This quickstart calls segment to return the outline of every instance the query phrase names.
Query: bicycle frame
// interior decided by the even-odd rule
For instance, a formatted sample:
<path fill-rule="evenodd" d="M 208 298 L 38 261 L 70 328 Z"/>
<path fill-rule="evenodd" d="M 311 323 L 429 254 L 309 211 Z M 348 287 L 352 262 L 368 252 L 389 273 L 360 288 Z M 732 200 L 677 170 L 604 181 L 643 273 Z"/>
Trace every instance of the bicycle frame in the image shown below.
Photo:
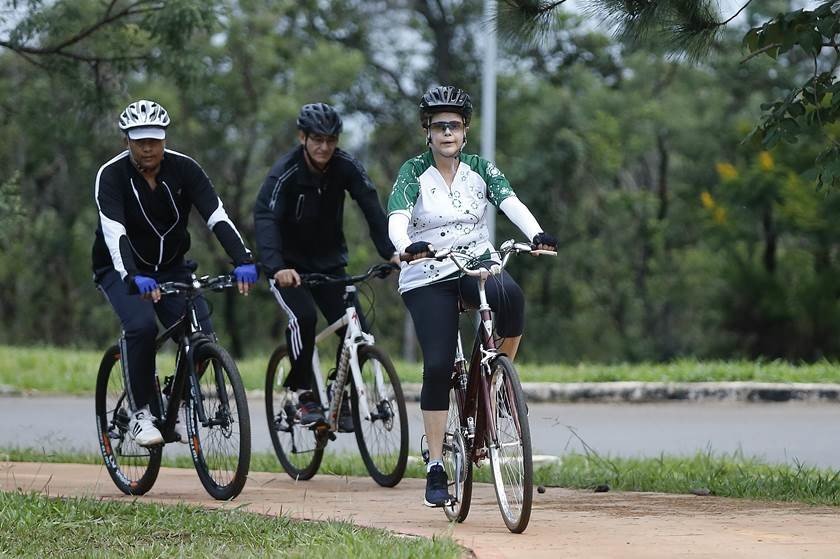
<path fill-rule="evenodd" d="M 358 404 L 360 417 L 370 420 L 371 417 L 358 359 L 358 350 L 362 345 L 374 345 L 374 336 L 363 331 L 355 305 L 357 288 L 353 285 L 345 285 L 345 315 L 328 326 L 316 335 L 312 363 L 317 389 L 322 402 L 330 402 L 327 418 L 330 430 L 337 431 L 340 402 L 339 398 L 328 399 L 326 387 L 321 370 L 317 348 L 320 343 L 343 327 L 347 327 L 342 343 L 342 349 L 333 386 L 333 395 L 342 393 L 346 384 L 348 373 L 352 375 L 359 394 Z M 378 362 L 374 362 L 374 372 L 377 386 L 383 387 L 382 373 Z"/>
<path fill-rule="evenodd" d="M 468 369 L 462 372 L 466 375 L 466 386 L 461 386 L 462 390 L 456 390 L 456 394 L 462 425 L 466 432 L 472 460 L 477 466 L 486 456 L 486 452 L 481 453 L 482 447 L 475 444 L 475 434 L 488 432 L 486 422 L 490 421 L 489 430 L 494 439 L 486 443 L 496 445 L 494 416 L 490 394 L 491 371 L 490 362 L 499 354 L 492 334 L 493 330 L 492 312 L 486 297 L 485 284 L 492 271 L 484 269 L 479 276 L 479 320 L 472 352 L 468 362 L 464 358 L 461 336 L 459 332 L 456 353 L 456 362 L 462 367 L 468 363 Z"/>
<path fill-rule="evenodd" d="M 162 413 L 159 423 L 166 444 L 177 440 L 174 429 L 182 399 L 185 383 L 189 382 L 189 388 L 194 402 L 198 403 L 196 410 L 201 424 L 205 427 L 215 423 L 207 417 L 203 403 L 204 399 L 200 386 L 193 356 L 196 349 L 202 345 L 215 341 L 215 336 L 204 332 L 201 328 L 194 301 L 201 294 L 195 275 L 192 275 L 192 290 L 183 293 L 185 300 L 185 313 L 172 325 L 156 338 L 155 345 L 156 352 L 171 338 L 177 345 L 175 372 L 171 381 L 169 398 L 165 410 L 162 399 L 162 391 L 156 375 L 155 382 L 158 406 Z M 180 293 L 179 288 L 187 284 L 173 284 L 174 288 L 169 291 L 163 290 L 164 294 Z M 121 360 L 123 379 L 127 387 L 129 382 L 125 369 L 125 363 Z M 229 405 L 227 392 L 218 394 L 225 406 Z M 218 370 L 213 373 L 219 375 Z"/>

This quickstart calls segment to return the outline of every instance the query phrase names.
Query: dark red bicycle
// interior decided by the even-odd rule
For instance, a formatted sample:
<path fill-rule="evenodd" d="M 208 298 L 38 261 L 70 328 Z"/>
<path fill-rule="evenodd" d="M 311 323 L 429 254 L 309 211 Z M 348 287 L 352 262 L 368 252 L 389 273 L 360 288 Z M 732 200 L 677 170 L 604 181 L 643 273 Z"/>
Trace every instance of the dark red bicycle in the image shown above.
<path fill-rule="evenodd" d="M 485 282 L 493 275 L 500 274 L 513 254 L 556 255 L 555 251 L 536 250 L 529 244 L 510 240 L 503 243 L 496 255 L 501 262 L 480 262 L 471 255 L 455 251 L 438 251 L 434 258 L 438 260 L 451 259 L 464 274 L 478 278 L 480 307 L 477 332 L 469 362 L 465 358 L 459 333 L 456 358 L 451 379 L 450 406 L 443 446 L 443 463 L 449 479 L 449 491 L 456 499 L 443 509 L 450 521 L 464 522 L 471 507 L 473 466 L 480 466 L 489 458 L 498 505 L 505 523 L 511 532 L 520 533 L 526 529 L 531 515 L 533 488 L 532 450 L 527 406 L 517 371 L 510 359 L 497 351 L 492 314 L 485 292 Z"/>

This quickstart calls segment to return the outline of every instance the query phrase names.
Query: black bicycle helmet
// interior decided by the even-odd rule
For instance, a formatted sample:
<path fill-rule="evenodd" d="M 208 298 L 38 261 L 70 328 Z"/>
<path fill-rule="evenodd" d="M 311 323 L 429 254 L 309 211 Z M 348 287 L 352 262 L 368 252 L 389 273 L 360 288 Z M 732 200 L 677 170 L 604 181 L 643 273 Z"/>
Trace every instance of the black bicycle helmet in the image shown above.
<path fill-rule="evenodd" d="M 329 136 L 337 136 L 342 132 L 343 126 L 341 118 L 332 106 L 324 103 L 316 103 L 312 104 L 307 104 L 302 107 L 297 120 L 297 128 L 309 134 L 319 134 Z"/>
<path fill-rule="evenodd" d="M 424 127 L 428 127 L 430 118 L 434 113 L 445 112 L 453 112 L 462 115 L 465 121 L 465 125 L 469 125 L 473 109 L 471 100 L 469 95 L 459 88 L 452 86 L 438 86 L 430 89 L 423 95 L 419 104 L 421 123 Z"/>

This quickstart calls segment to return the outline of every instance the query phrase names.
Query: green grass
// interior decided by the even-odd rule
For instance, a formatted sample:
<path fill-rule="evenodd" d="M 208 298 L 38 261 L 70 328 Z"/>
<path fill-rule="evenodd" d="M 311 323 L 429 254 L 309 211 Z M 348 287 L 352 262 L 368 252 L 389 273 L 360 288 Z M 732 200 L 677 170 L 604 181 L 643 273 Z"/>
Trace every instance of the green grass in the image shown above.
<path fill-rule="evenodd" d="M 452 558 L 461 556 L 461 549 L 449 538 L 407 538 L 342 522 L 302 522 L 283 517 L 269 517 L 236 510 L 209 510 L 187 505 L 163 505 L 107 501 L 79 498 L 50 498 L 40 495 L 17 492 L 0 493 L 0 556 L 55 557 L 322 557 L 380 558 L 385 557 L 412 558 Z"/>
<path fill-rule="evenodd" d="M 700 490 L 709 491 L 711 495 L 760 500 L 787 501 L 821 505 L 840 506 L 840 471 L 819 468 L 802 464 L 786 465 L 773 465 L 737 454 L 723 455 L 706 452 L 699 452 L 691 457 L 662 456 L 653 459 L 631 458 L 603 458 L 593 455 L 576 454 L 564 456 L 561 464 L 546 466 L 535 472 L 535 484 L 583 489 L 592 489 L 604 483 L 614 490 L 659 492 L 684 494 Z"/>
<path fill-rule="evenodd" d="M 714 381 L 805 382 L 840 383 L 840 365 L 828 362 L 795 365 L 777 361 L 769 362 L 736 361 L 738 362 L 682 360 L 663 364 L 623 364 L 609 365 L 587 364 L 572 365 L 564 364 L 540 365 L 516 363 L 524 382 L 558 382 L 655 381 L 686 382 Z M 92 394 L 102 352 L 49 347 L 17 347 L 0 345 L 0 384 L 17 390 L 49 393 Z M 268 352 L 264 355 L 252 355 L 237 361 L 246 389 L 263 389 Z M 420 365 L 396 360 L 395 364 L 402 382 L 421 382 Z M 174 366 L 174 357 L 170 349 L 157 356 L 158 372 L 161 377 L 169 374 Z M 330 366 L 325 361 L 324 371 Z"/>
<path fill-rule="evenodd" d="M 584 454 L 572 453 L 562 456 L 562 462 L 535 468 L 534 485 L 583 489 L 591 489 L 604 484 L 615 490 L 686 494 L 698 490 L 707 490 L 717 496 L 840 506 L 840 471 L 803 465 L 769 464 L 757 459 L 744 457 L 741 453 L 721 454 L 708 451 L 689 456 L 661 456 L 657 458 L 604 458 L 594 453 Z M 0 461 L 65 462 L 101 464 L 99 454 L 64 452 L 54 453 L 31 449 L 0 449 Z M 338 455 L 326 453 L 319 473 L 346 476 L 367 476 L 366 471 L 360 459 L 353 453 Z M 282 472 L 278 462 L 272 453 L 256 453 L 252 456 L 251 471 Z M 174 459 L 164 457 L 164 466 L 193 468 L 189 455 Z M 405 477 L 424 478 L 426 469 L 418 461 L 411 461 Z M 485 467 L 474 470 L 476 481 L 491 482 L 490 468 Z"/>

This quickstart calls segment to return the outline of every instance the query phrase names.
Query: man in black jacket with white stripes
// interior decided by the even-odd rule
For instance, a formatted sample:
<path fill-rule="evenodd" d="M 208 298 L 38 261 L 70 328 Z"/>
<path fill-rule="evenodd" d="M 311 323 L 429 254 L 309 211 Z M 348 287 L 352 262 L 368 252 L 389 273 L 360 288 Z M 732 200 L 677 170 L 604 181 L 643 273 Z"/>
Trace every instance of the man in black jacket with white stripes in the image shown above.
<path fill-rule="evenodd" d="M 317 317 L 316 303 L 330 324 L 344 314 L 342 285 L 322 286 L 315 290 L 300 287 L 300 273 L 315 272 L 343 276 L 348 259 L 348 252 L 343 230 L 344 193 L 349 193 L 361 209 L 369 227 L 370 236 L 380 257 L 398 263 L 393 246 L 388 236 L 386 218 L 376 190 L 363 167 L 357 160 L 337 146 L 343 122 L 333 107 L 324 103 L 303 105 L 297 121 L 299 146 L 281 157 L 269 171 L 256 200 L 254 214 L 257 246 L 260 263 L 277 301 L 288 317 L 287 340 L 293 368 L 283 384 L 298 393 L 298 415 L 302 425 L 313 425 L 325 421 L 322 409 L 312 391 L 312 360 Z M 347 404 L 348 398 L 344 398 L 339 423 L 340 431 L 352 431 L 353 427 Z"/>

